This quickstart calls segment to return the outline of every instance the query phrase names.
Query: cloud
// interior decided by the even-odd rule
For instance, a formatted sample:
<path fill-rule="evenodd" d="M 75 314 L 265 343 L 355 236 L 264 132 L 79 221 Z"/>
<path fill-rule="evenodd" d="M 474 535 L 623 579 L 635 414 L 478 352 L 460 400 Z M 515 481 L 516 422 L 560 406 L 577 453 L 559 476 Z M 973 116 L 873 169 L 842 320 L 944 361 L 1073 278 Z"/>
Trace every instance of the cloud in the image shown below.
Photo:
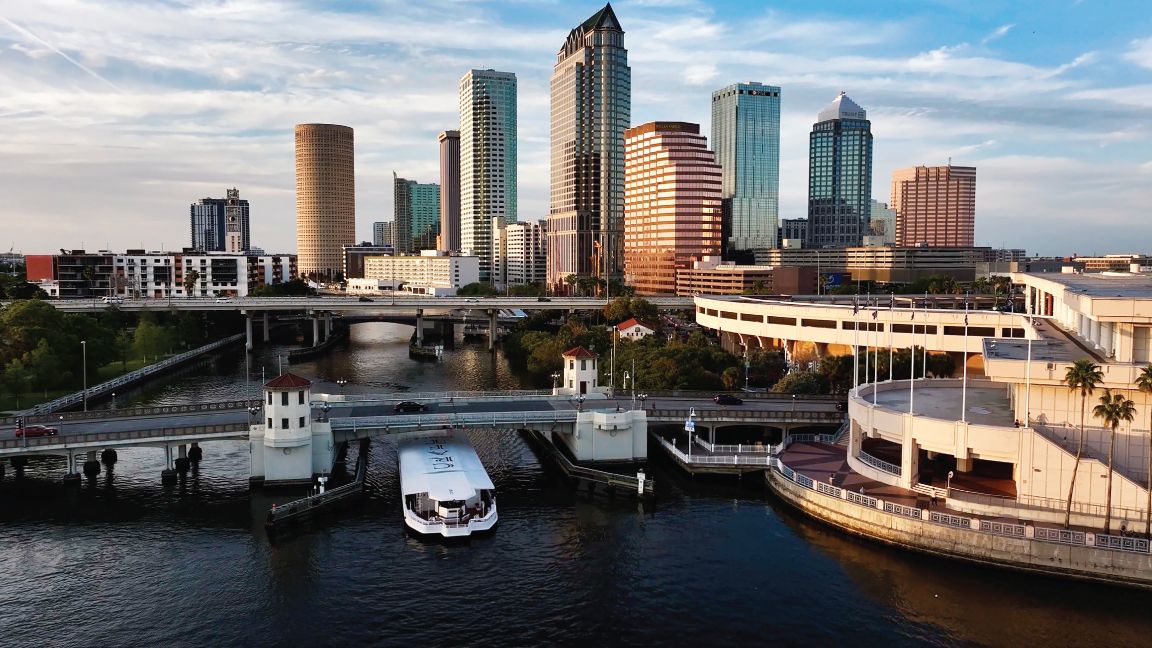
<path fill-rule="evenodd" d="M 1007 35 L 1014 26 L 1014 24 L 1006 24 L 998 27 L 981 40 L 981 45 L 986 45 L 991 42 L 999 39 Z"/>
<path fill-rule="evenodd" d="M 1130 44 L 1129 51 L 1123 55 L 1124 59 L 1135 63 L 1139 66 L 1148 69 L 1152 69 L 1152 37 L 1134 40 Z"/>

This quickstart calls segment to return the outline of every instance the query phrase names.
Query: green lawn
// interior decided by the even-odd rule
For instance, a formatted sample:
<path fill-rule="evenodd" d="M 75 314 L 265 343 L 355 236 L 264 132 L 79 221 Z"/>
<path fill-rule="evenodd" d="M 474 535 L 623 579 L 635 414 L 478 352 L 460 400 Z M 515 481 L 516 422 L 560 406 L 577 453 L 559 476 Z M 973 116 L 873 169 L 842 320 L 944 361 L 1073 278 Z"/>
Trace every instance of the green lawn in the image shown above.
<path fill-rule="evenodd" d="M 82 390 L 82 385 L 77 385 L 72 389 L 27 392 L 16 396 L 7 393 L 0 395 L 0 415 L 23 409 Z M 151 357 L 151 362 L 145 362 L 143 358 L 129 359 L 124 366 L 119 361 L 99 368 L 94 384 L 102 383 L 124 374 L 163 360 L 169 356 Z"/>

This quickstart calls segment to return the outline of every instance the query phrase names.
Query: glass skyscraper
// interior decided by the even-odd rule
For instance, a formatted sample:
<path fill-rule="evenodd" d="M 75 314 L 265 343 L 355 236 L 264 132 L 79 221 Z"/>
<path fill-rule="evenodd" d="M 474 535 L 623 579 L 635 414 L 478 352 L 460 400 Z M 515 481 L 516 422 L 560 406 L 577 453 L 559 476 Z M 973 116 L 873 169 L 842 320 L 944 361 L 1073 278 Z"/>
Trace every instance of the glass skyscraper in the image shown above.
<path fill-rule="evenodd" d="M 778 247 L 779 189 L 780 88 L 753 82 L 730 85 L 712 94 L 712 147 L 723 172 L 723 256 L 727 259 L 751 263 L 751 250 Z"/>
<path fill-rule="evenodd" d="M 872 136 L 866 111 L 842 93 L 820 113 L 810 135 L 809 200 L 808 216 L 809 230 L 806 245 L 813 248 L 859 246 L 870 232 L 871 189 L 872 177 Z"/>
<path fill-rule="evenodd" d="M 621 28 L 610 5 L 606 6 L 572 31 L 558 53 L 551 82 L 550 208 L 548 222 L 548 262 L 547 281 L 554 290 L 565 290 L 567 276 L 619 279 L 622 266 L 624 196 L 624 130 L 630 126 L 631 77 Z"/>
<path fill-rule="evenodd" d="M 480 281 L 490 282 L 493 259 L 491 222 L 495 216 L 507 223 L 517 222 L 517 80 L 515 74 L 490 70 L 472 70 L 460 80 L 460 246 L 465 254 L 479 256 Z"/>
<path fill-rule="evenodd" d="M 394 221 L 396 225 L 394 246 L 398 254 L 412 253 L 435 248 L 440 225 L 440 186 L 436 184 L 424 184 L 398 177 L 394 171 Z"/>
<path fill-rule="evenodd" d="M 227 236 L 230 226 L 237 227 L 241 235 L 241 250 L 250 250 L 249 200 L 239 199 L 239 191 L 234 188 L 226 191 L 228 197 L 223 199 L 203 198 L 190 205 L 191 239 L 191 248 L 202 252 L 219 251 L 228 251 Z"/>

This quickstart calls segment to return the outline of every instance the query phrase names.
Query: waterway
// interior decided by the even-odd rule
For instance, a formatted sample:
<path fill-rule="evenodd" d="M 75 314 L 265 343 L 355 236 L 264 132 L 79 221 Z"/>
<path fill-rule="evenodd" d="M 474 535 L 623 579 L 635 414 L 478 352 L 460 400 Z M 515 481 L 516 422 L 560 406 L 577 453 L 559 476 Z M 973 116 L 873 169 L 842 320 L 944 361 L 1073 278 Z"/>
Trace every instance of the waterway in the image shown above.
<path fill-rule="evenodd" d="M 657 457 L 648 465 L 659 492 L 652 505 L 577 495 L 540 464 L 516 434 L 480 430 L 470 435 L 497 488 L 501 519 L 494 534 L 457 544 L 421 541 L 406 534 L 401 519 L 394 443 L 386 439 L 372 443 L 369 500 L 348 515 L 311 533 L 271 543 L 261 526 L 271 498 L 247 492 L 247 445 L 236 442 L 209 443 L 199 472 L 171 491 L 160 487 L 161 450 L 123 449 L 114 472 L 71 492 L 58 485 L 62 459 L 34 460 L 23 483 L 16 484 L 10 469 L 0 489 L 0 646 L 350 646 L 354 645 L 601 646 L 767 645 L 987 646 L 1148 646 L 1152 632 L 1152 594 L 985 568 L 896 551 L 845 536 L 793 513 L 769 495 L 758 481 L 687 479 Z M 318 380 L 317 390 L 365 391 L 517 388 L 522 381 L 481 346 L 456 346 L 439 365 L 407 359 L 407 328 L 383 324 L 355 325 L 347 349 L 291 369 Z M 272 377 L 286 348 L 272 347 L 254 353 L 246 380 L 243 354 L 229 352 L 147 388 L 117 395 L 117 406 L 221 400 L 256 392 L 261 376 Z"/>

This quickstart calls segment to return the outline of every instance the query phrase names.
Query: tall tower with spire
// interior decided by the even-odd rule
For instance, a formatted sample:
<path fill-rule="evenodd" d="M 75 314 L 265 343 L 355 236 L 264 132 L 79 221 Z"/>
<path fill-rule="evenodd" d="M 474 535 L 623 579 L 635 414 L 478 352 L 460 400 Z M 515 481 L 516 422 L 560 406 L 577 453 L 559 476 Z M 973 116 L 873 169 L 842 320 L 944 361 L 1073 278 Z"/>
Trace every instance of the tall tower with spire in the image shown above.
<path fill-rule="evenodd" d="M 623 31 L 609 3 L 602 9 L 571 31 L 558 54 L 551 81 L 550 207 L 548 221 L 548 260 L 547 281 L 554 290 L 566 290 L 566 277 L 619 280 L 622 266 L 624 195 L 624 131 L 630 126 L 630 70 L 623 42 Z"/>
<path fill-rule="evenodd" d="M 821 111 L 810 135 L 809 193 L 807 246 L 812 248 L 858 246 L 862 244 L 863 236 L 869 234 L 872 172 L 872 136 L 866 112 L 842 91 L 832 103 Z"/>

